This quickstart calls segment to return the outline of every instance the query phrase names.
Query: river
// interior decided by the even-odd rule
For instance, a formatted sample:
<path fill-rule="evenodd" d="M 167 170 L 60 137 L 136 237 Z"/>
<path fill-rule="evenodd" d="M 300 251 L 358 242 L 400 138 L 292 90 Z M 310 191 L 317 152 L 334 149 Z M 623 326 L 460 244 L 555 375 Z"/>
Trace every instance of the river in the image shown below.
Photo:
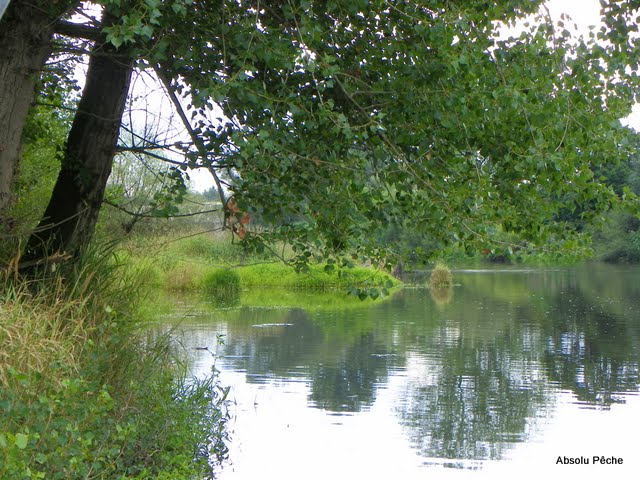
<path fill-rule="evenodd" d="M 474 270 L 454 271 L 457 286 L 437 292 L 415 286 L 401 289 L 384 301 L 360 303 L 343 299 L 342 292 L 320 294 L 268 291 L 244 292 L 226 304 L 218 299 L 173 298 L 171 311 L 161 319 L 183 343 L 192 371 L 197 375 L 209 372 L 215 361 L 222 383 L 231 386 L 230 459 L 219 474 L 219 479 L 340 479 L 511 478 L 530 475 L 572 478 L 635 478 L 640 469 L 637 441 L 640 424 L 640 268 L 595 265 L 578 268 Z M 218 334 L 225 342 L 216 348 Z"/>

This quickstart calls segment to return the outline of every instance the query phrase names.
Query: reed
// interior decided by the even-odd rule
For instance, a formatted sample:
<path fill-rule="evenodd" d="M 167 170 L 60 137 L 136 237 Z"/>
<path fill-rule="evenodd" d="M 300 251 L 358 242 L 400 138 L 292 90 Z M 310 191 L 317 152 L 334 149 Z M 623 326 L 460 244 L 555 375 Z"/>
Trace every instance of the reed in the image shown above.
<path fill-rule="evenodd" d="M 429 288 L 441 288 L 453 286 L 453 275 L 449 268 L 445 264 L 441 263 L 437 263 L 431 274 L 428 284 Z"/>
<path fill-rule="evenodd" d="M 2 346 L 0 352 L 0 385 L 5 386 L 8 380 L 7 373 L 10 368 L 32 375 L 38 373 L 47 378 L 56 378 L 49 373 L 53 365 L 61 364 L 67 366 L 73 371 L 78 371 L 83 350 L 95 327 L 95 321 L 90 318 L 86 303 L 79 299 L 66 299 L 58 281 L 49 292 L 32 294 L 26 285 L 7 285 L 0 297 L 0 342 Z"/>

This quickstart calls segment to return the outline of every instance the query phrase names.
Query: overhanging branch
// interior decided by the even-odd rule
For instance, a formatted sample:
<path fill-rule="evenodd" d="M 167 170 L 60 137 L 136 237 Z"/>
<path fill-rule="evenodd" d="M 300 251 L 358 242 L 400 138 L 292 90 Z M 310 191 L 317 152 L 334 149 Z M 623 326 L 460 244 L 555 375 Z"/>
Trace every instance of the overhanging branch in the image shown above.
<path fill-rule="evenodd" d="M 223 205 L 227 204 L 222 183 L 211 163 L 207 161 L 208 153 L 201 139 L 196 133 L 192 127 L 190 122 L 184 111 L 176 94 L 172 88 L 170 82 L 158 66 L 153 68 L 163 84 L 178 114 L 182 121 L 184 126 L 187 130 L 203 161 L 204 166 L 208 169 L 212 176 L 216 185 L 220 199 Z M 227 213 L 225 208 L 225 225 L 227 220 Z"/>
<path fill-rule="evenodd" d="M 105 37 L 99 28 L 84 24 L 79 24 L 63 20 L 59 20 L 55 26 L 54 32 L 61 35 L 93 41 L 105 41 Z"/>
<path fill-rule="evenodd" d="M 151 213 L 154 209 L 150 209 L 144 212 L 135 212 L 127 209 L 116 203 L 112 202 L 108 200 L 104 200 L 104 203 L 121 211 L 131 216 L 139 218 L 173 218 L 190 217 L 209 213 L 213 213 L 220 212 L 222 208 L 211 209 L 188 213 L 177 214 L 159 215 L 155 215 Z"/>

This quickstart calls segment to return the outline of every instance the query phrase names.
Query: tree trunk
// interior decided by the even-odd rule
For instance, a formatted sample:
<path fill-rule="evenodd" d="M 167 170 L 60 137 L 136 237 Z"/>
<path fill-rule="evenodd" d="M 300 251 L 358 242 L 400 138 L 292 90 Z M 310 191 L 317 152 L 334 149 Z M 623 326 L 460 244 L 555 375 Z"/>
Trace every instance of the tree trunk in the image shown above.
<path fill-rule="evenodd" d="M 67 145 L 60 172 L 49 203 L 42 220 L 29 240 L 24 257 L 27 261 L 46 259 L 50 255 L 65 255 L 77 260 L 88 245 L 94 232 L 98 214 L 102 204 L 107 181 L 110 174 L 122 116 L 125 107 L 133 65 L 131 55 L 124 49 L 117 49 L 108 42 L 94 47 L 90 60 L 85 85 L 69 135 Z M 105 23 L 111 19 L 105 18 Z"/>
<path fill-rule="evenodd" d="M 0 22 L 0 228 L 8 222 L 6 211 L 11 202 L 13 185 L 20 157 L 22 133 L 35 92 L 35 86 L 40 72 L 51 51 L 51 40 L 56 19 L 68 11 L 73 4 L 78 3 L 70 0 L 53 2 L 49 0 L 38 1 L 13 0 L 8 6 Z"/>

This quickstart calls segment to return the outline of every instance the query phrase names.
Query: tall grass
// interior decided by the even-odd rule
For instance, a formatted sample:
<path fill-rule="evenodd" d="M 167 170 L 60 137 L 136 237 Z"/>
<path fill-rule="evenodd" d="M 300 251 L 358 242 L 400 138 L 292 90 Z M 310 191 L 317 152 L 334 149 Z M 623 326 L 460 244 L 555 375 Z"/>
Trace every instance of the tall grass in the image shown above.
<path fill-rule="evenodd" d="M 225 456 L 226 392 L 213 376 L 199 380 L 189 378 L 168 336 L 154 337 L 148 334 L 136 308 L 144 293 L 144 272 L 124 269 L 116 257 L 107 251 L 92 255 L 72 276 L 42 275 L 39 279 L 20 282 L 5 280 L 0 293 L 0 478 L 41 478 L 64 479 L 87 478 L 159 478 L 184 479 L 211 477 L 211 461 Z"/>
<path fill-rule="evenodd" d="M 428 286 L 433 289 L 436 288 L 445 288 L 453 286 L 453 276 L 451 271 L 445 264 L 441 263 L 437 263 L 431 274 L 429 279 Z"/>
<path fill-rule="evenodd" d="M 64 301 L 56 295 L 44 294 L 31 295 L 23 285 L 8 285 L 0 298 L 0 346 L 0 382 L 7 383 L 7 373 L 10 368 L 29 374 L 38 372 L 46 376 L 52 365 L 63 364 L 75 371 L 79 370 L 83 349 L 90 337 L 92 328 L 82 312 L 82 303 L 77 300 Z"/>

